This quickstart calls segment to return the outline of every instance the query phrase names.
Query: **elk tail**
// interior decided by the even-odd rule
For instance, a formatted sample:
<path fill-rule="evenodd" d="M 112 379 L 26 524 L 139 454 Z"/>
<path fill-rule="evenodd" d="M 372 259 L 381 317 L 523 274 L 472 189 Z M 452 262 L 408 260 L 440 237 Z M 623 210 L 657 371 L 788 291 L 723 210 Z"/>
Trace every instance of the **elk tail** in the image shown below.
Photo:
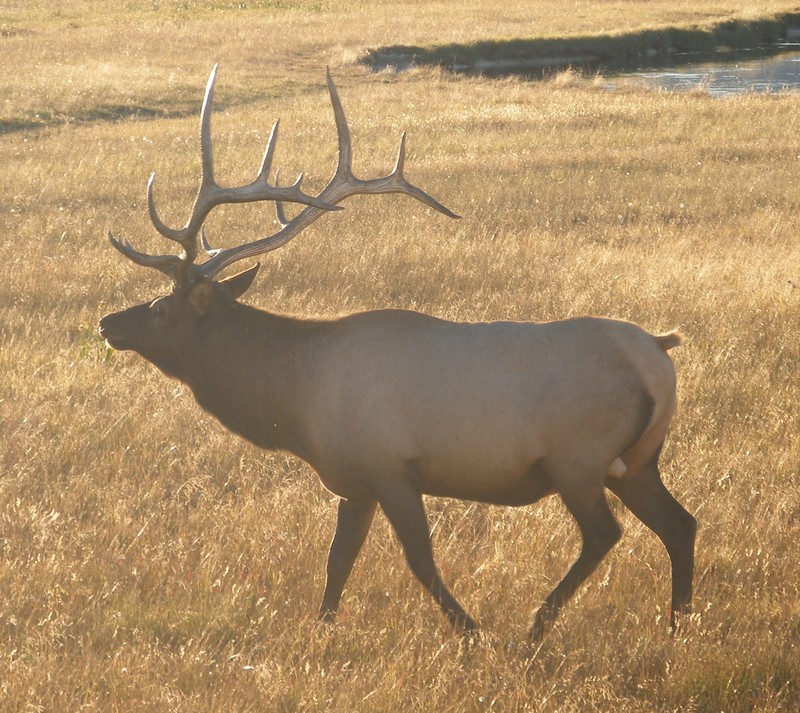
<path fill-rule="evenodd" d="M 675 330 L 670 332 L 656 336 L 654 336 L 660 348 L 666 352 L 667 351 L 675 347 L 679 346 L 683 343 L 683 339 L 679 333 Z"/>

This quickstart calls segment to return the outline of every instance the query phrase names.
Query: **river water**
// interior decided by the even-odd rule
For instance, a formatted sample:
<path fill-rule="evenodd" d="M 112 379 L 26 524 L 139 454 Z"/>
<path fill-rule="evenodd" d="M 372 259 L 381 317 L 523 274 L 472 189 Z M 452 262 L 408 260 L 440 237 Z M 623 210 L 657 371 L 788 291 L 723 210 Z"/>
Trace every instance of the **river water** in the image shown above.
<path fill-rule="evenodd" d="M 734 59 L 723 61 L 694 62 L 663 68 L 644 69 L 607 76 L 607 85 L 611 90 L 623 84 L 637 84 L 672 91 L 703 90 L 714 96 L 731 96 L 748 92 L 772 93 L 789 91 L 800 92 L 800 47 L 771 57 L 752 57 L 745 53 L 738 53 Z M 691 60 L 690 56 L 683 56 L 683 61 Z"/>
<path fill-rule="evenodd" d="M 790 41 L 770 49 L 743 50 L 720 52 L 710 57 L 696 54 L 676 54 L 671 56 L 669 65 L 621 69 L 609 66 L 593 58 L 575 58 L 563 57 L 543 58 L 537 57 L 504 60 L 486 59 L 464 64 L 454 63 L 448 67 L 455 73 L 476 74 L 489 77 L 520 76 L 535 80 L 552 77 L 554 73 L 571 66 L 590 76 L 595 72 L 602 76 L 606 87 L 612 90 L 624 85 L 636 84 L 670 91 L 702 90 L 713 96 L 730 96 L 750 92 L 770 93 L 785 92 L 800 92 L 800 29 L 791 31 Z M 382 52 L 371 65 L 374 70 L 381 71 L 390 67 L 396 70 L 407 69 L 415 64 L 414 54 Z"/>

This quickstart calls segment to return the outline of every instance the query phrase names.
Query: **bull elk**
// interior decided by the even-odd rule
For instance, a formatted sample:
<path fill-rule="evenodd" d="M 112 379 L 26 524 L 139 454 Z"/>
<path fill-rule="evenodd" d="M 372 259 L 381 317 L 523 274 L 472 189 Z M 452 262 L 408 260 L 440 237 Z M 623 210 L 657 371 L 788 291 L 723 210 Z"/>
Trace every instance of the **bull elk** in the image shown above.
<path fill-rule="evenodd" d="M 330 182 L 316 197 L 304 194 L 299 182 L 284 188 L 268 182 L 278 124 L 273 128 L 257 178 L 249 185 L 225 189 L 214 181 L 210 111 L 217 67 L 209 77 L 201 112 L 201 183 L 190 217 L 183 228 L 168 228 L 155 210 L 152 175 L 148 185 L 148 212 L 158 232 L 183 246 L 182 255 L 150 255 L 109 234 L 111 244 L 133 262 L 165 272 L 174 282 L 171 294 L 102 318 L 99 332 L 114 349 L 136 351 L 166 374 L 188 385 L 199 404 L 230 429 L 263 449 L 283 449 L 311 465 L 327 488 L 339 497 L 338 519 L 327 562 L 327 579 L 319 616 L 333 621 L 344 587 L 379 505 L 391 523 L 413 572 L 457 630 L 471 632 L 477 626 L 444 585 L 434 561 L 423 495 L 515 506 L 531 504 L 550 494 L 559 494 L 583 535 L 580 555 L 537 612 L 528 637 L 539 641 L 564 605 L 622 535 L 605 496 L 606 487 L 661 539 L 671 559 L 672 593 L 670 624 L 690 609 L 696 522 L 662 484 L 657 461 L 676 403 L 676 380 L 668 350 L 681 343 L 676 332 L 655 336 L 628 322 L 601 318 L 576 318 L 546 323 L 455 323 L 411 311 L 384 309 L 327 320 L 298 319 L 259 310 L 237 301 L 253 282 L 259 264 L 224 280 L 215 277 L 232 263 L 282 247 L 315 220 L 353 194 L 398 193 L 408 195 L 450 217 L 459 217 L 403 177 L 405 136 L 393 171 L 386 177 L 362 180 L 351 173 L 351 138 L 338 93 L 328 72 L 327 82 L 338 134 L 338 163 Z M 274 200 L 281 228 L 272 235 L 228 249 L 211 249 L 201 226 L 217 204 Z M 304 206 L 288 220 L 282 206 L 288 200 Z M 200 242 L 209 258 L 197 263 Z"/>

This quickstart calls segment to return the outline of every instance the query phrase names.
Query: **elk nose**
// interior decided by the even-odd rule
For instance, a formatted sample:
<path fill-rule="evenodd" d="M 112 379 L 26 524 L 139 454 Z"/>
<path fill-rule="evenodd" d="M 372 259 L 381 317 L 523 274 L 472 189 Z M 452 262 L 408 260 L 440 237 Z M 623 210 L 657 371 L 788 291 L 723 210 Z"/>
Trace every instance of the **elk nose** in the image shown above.
<path fill-rule="evenodd" d="M 119 334 L 115 334 L 113 328 L 112 319 L 114 315 L 107 315 L 100 320 L 98 330 L 101 337 L 108 342 L 109 345 L 116 349 L 124 348 L 124 337 Z"/>

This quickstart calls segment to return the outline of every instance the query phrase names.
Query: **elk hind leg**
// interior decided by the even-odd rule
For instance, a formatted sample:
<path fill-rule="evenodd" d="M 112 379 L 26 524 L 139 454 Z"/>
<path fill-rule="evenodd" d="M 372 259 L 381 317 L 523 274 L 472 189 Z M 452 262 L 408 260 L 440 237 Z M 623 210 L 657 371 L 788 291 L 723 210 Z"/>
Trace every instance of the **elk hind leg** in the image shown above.
<path fill-rule="evenodd" d="M 575 518 L 582 536 L 582 548 L 578 558 L 562 580 L 550 594 L 537 612 L 529 634 L 529 642 L 538 644 L 557 617 L 561 609 L 585 580 L 592 574 L 600 562 L 620 538 L 621 530 L 610 510 L 604 494 L 601 490 L 591 504 L 587 506 L 583 498 L 561 496 L 567 507 Z"/>
<path fill-rule="evenodd" d="M 672 597 L 670 615 L 670 628 L 674 631 L 677 625 L 677 616 L 689 613 L 691 609 L 695 538 L 697 525 L 694 517 L 683 508 L 666 488 L 661 478 L 657 463 L 657 455 L 632 478 L 608 479 L 607 486 L 637 518 L 657 535 L 664 545 L 670 557 L 672 573 Z"/>
<path fill-rule="evenodd" d="M 327 564 L 327 581 L 319 616 L 324 621 L 334 621 L 344 587 L 370 528 L 377 505 L 376 500 L 359 501 L 342 499 L 339 503 L 336 531 L 330 549 Z"/>

